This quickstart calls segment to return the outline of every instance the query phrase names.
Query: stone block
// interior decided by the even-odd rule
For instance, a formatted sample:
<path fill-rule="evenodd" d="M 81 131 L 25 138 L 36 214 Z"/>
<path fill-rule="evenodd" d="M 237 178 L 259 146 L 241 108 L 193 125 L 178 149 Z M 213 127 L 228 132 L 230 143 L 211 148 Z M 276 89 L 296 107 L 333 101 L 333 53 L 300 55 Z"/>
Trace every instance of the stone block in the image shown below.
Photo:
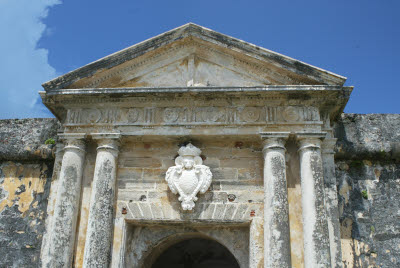
<path fill-rule="evenodd" d="M 143 179 L 144 181 L 148 181 L 163 182 L 165 179 L 165 175 L 166 171 L 165 169 L 153 168 L 146 168 L 144 169 L 143 170 Z"/>
<path fill-rule="evenodd" d="M 238 180 L 241 181 L 263 181 L 262 172 L 261 175 L 258 169 L 240 168 L 238 170 Z"/>
<path fill-rule="evenodd" d="M 208 157 L 204 160 L 203 164 L 211 168 L 218 168 L 220 165 L 220 160 L 218 158 L 214 158 Z"/>
<path fill-rule="evenodd" d="M 147 191 L 139 191 L 141 190 L 135 191 L 136 190 L 132 191 L 120 190 L 119 189 L 117 199 L 123 201 L 143 201 L 140 199 L 143 199 L 143 196 L 147 196 Z"/>
<path fill-rule="evenodd" d="M 153 217 L 151 209 L 150 204 L 146 202 L 139 202 L 138 204 L 140 208 L 140 209 L 142 212 L 143 216 L 145 219 L 149 219 L 153 218 Z"/>
<path fill-rule="evenodd" d="M 238 177 L 237 170 L 232 168 L 217 168 L 215 169 L 211 169 L 211 171 L 213 175 L 213 181 L 236 181 Z"/>
<path fill-rule="evenodd" d="M 152 190 L 156 189 L 156 183 L 152 181 L 118 181 L 118 187 L 122 189 L 133 190 Z"/>
<path fill-rule="evenodd" d="M 203 219 L 212 219 L 213 217 L 214 212 L 215 208 L 215 204 L 212 204 L 208 203 L 207 205 L 206 203 L 203 209 L 203 212 L 202 212 L 200 217 Z"/>
<path fill-rule="evenodd" d="M 122 159 L 123 167 L 135 167 L 150 168 L 154 168 L 161 167 L 161 160 L 153 157 L 132 157 L 134 158 L 128 158 L 123 160 Z"/>
<path fill-rule="evenodd" d="M 117 180 L 122 182 L 125 181 L 140 181 L 143 177 L 143 169 L 141 168 L 124 168 L 120 167 L 118 170 L 117 176 Z"/>
<path fill-rule="evenodd" d="M 233 218 L 234 214 L 235 210 L 236 212 L 237 206 L 234 204 L 228 204 L 227 203 L 226 208 L 224 215 L 224 219 L 229 220 L 231 220 Z"/>
<path fill-rule="evenodd" d="M 221 159 L 220 162 L 220 166 L 223 168 L 238 168 L 251 169 L 260 167 L 262 164 L 262 159 L 254 158 L 229 158 L 227 159 Z"/>
<path fill-rule="evenodd" d="M 215 219 L 223 219 L 226 207 L 226 205 L 224 204 L 216 204 L 216 207 L 212 218 Z"/>
<path fill-rule="evenodd" d="M 249 205 L 247 204 L 240 204 L 237 209 L 234 215 L 233 214 L 233 219 L 236 220 L 242 220 L 244 217 L 248 209 Z"/>
<path fill-rule="evenodd" d="M 161 207 L 163 205 L 161 204 L 157 202 L 158 203 L 151 203 L 150 206 L 152 213 L 154 219 L 163 219 L 164 217 Z"/>
<path fill-rule="evenodd" d="M 129 202 L 128 205 L 128 207 L 131 213 L 132 213 L 132 217 L 135 219 L 138 219 L 143 218 L 143 215 L 141 211 L 137 202 Z"/>
<path fill-rule="evenodd" d="M 175 165 L 175 159 L 169 158 L 165 158 L 161 160 L 162 162 L 162 168 L 168 169 L 170 167 Z"/>

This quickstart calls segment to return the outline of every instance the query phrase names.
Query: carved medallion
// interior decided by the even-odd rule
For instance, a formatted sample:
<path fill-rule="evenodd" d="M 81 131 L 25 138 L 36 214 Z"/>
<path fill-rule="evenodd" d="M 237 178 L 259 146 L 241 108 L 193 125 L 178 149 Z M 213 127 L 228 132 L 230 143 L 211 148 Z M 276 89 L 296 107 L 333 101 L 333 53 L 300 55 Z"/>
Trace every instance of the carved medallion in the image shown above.
<path fill-rule="evenodd" d="M 223 116 L 223 113 L 216 107 L 205 107 L 207 108 L 203 108 L 202 117 L 205 122 L 215 122 Z"/>
<path fill-rule="evenodd" d="M 179 200 L 181 203 L 183 210 L 191 210 L 193 209 L 198 198 L 196 196 L 199 192 L 203 194 L 207 191 L 211 184 L 212 178 L 212 174 L 209 167 L 202 165 L 202 160 L 200 156 L 201 150 L 191 144 L 187 144 L 189 145 L 181 147 L 178 151 L 179 155 L 175 160 L 175 166 L 170 167 L 166 173 L 166 180 L 171 191 L 175 194 L 179 194 Z"/>
<path fill-rule="evenodd" d="M 130 108 L 132 109 L 129 109 L 127 113 L 128 121 L 129 122 L 133 123 L 137 121 L 139 118 L 139 109 L 135 108 Z"/>
<path fill-rule="evenodd" d="M 174 122 L 178 120 L 179 114 L 177 108 L 166 108 L 164 111 L 163 117 L 165 122 Z"/>
<path fill-rule="evenodd" d="M 101 113 L 99 109 L 95 108 L 91 109 L 88 109 L 86 113 L 87 113 L 86 116 L 89 124 L 90 123 L 98 123 L 100 121 L 101 117 Z"/>
<path fill-rule="evenodd" d="M 248 122 L 254 122 L 258 120 L 260 116 L 260 112 L 258 108 L 254 107 L 247 107 L 243 109 L 241 115 L 243 121 Z"/>
<path fill-rule="evenodd" d="M 299 110 L 294 107 L 289 106 L 287 107 L 286 107 L 282 113 L 282 117 L 283 117 L 285 121 L 290 122 L 292 122 L 300 120 Z"/>

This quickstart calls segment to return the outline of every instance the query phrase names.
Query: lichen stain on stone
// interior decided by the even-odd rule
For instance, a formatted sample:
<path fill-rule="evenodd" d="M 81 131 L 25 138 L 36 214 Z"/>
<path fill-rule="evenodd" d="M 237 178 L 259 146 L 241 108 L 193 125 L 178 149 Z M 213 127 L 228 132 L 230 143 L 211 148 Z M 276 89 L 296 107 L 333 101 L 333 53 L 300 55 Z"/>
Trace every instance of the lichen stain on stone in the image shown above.
<path fill-rule="evenodd" d="M 351 235 L 352 231 L 353 221 L 349 218 L 345 218 L 341 224 L 341 239 L 342 257 L 344 268 L 347 268 L 354 267 L 354 242 Z"/>
<path fill-rule="evenodd" d="M 35 199 L 35 195 L 39 193 L 43 193 L 46 182 L 46 178 L 41 175 L 48 169 L 44 164 L 41 170 L 37 165 L 21 165 L 10 162 L 3 167 L 4 180 L 1 186 L 6 194 L 6 198 L 0 201 L 0 212 L 3 211 L 6 206 L 11 207 L 15 204 L 18 204 L 18 209 L 21 213 L 25 213 L 31 206 L 36 207 L 38 203 Z"/>
<path fill-rule="evenodd" d="M 376 168 L 375 170 L 374 168 L 375 179 L 379 181 L 381 174 L 381 170 Z"/>
<path fill-rule="evenodd" d="M 348 184 L 346 180 L 344 180 L 343 183 L 339 189 L 339 195 L 345 199 L 345 204 L 348 204 L 350 196 L 350 192 L 352 189 L 352 187 Z"/>
<path fill-rule="evenodd" d="M 83 267 L 84 253 L 84 251 L 86 239 L 87 226 L 89 214 L 88 200 L 82 200 L 82 203 L 80 216 L 78 219 L 78 224 L 79 228 L 78 233 L 78 237 L 75 250 L 75 267 Z"/>
<path fill-rule="evenodd" d="M 304 259 L 303 240 L 303 232 L 302 209 L 300 199 L 301 201 L 301 189 L 300 184 L 295 184 L 295 188 L 289 187 L 288 190 L 289 216 L 290 228 L 290 234 L 291 254 L 292 268 L 303 268 L 304 264 L 303 259 Z"/>

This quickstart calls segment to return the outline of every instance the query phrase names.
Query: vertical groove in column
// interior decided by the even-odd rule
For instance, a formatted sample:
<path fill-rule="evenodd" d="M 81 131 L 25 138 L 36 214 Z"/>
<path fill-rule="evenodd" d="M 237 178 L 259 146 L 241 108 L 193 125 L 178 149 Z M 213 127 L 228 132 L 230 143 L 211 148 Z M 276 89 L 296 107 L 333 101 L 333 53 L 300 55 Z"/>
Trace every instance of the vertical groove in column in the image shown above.
<path fill-rule="evenodd" d="M 56 203 L 55 206 L 51 231 L 49 245 L 49 255 L 48 260 L 42 260 L 45 267 L 71 267 L 76 228 L 78 208 L 80 199 L 81 184 L 85 154 L 84 134 L 64 134 L 59 137 L 66 140 L 59 178 Z"/>
<path fill-rule="evenodd" d="M 110 134 L 106 136 L 99 134 L 99 137 L 95 136 L 93 138 L 98 139 L 98 145 L 92 189 L 89 214 L 88 224 L 84 254 L 84 267 L 89 267 L 104 268 L 109 267 L 111 259 L 111 250 L 113 227 L 114 205 L 116 175 L 118 151 L 118 134 Z"/>
<path fill-rule="evenodd" d="M 300 168 L 302 199 L 303 221 L 304 249 L 304 264 L 306 268 L 321 267 L 330 267 L 330 256 L 329 237 L 325 210 L 323 169 L 320 148 L 321 141 L 317 138 L 305 138 L 300 140 L 300 146 L 299 150 L 300 156 Z"/>
<path fill-rule="evenodd" d="M 291 267 L 290 237 L 288 197 L 286 173 L 285 150 L 284 144 L 285 140 L 282 138 L 267 138 L 264 142 L 263 155 L 264 153 L 264 257 L 265 267 Z"/>

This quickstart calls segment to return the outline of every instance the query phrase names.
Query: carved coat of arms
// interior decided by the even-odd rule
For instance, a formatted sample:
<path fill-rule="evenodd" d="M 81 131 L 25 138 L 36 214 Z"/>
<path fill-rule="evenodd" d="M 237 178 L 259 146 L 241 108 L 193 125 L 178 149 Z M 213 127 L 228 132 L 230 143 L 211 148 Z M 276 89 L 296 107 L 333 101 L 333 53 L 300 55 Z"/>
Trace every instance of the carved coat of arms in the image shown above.
<path fill-rule="evenodd" d="M 180 195 L 179 200 L 181 203 L 183 210 L 191 210 L 193 209 L 198 198 L 196 196 L 199 192 L 203 194 L 207 191 L 210 186 L 212 179 L 212 174 L 209 167 L 202 165 L 202 159 L 200 156 L 201 150 L 189 143 L 187 146 L 182 147 L 178 150 L 179 155 L 175 160 L 175 166 L 170 167 L 166 173 L 166 180 L 172 193 Z"/>

